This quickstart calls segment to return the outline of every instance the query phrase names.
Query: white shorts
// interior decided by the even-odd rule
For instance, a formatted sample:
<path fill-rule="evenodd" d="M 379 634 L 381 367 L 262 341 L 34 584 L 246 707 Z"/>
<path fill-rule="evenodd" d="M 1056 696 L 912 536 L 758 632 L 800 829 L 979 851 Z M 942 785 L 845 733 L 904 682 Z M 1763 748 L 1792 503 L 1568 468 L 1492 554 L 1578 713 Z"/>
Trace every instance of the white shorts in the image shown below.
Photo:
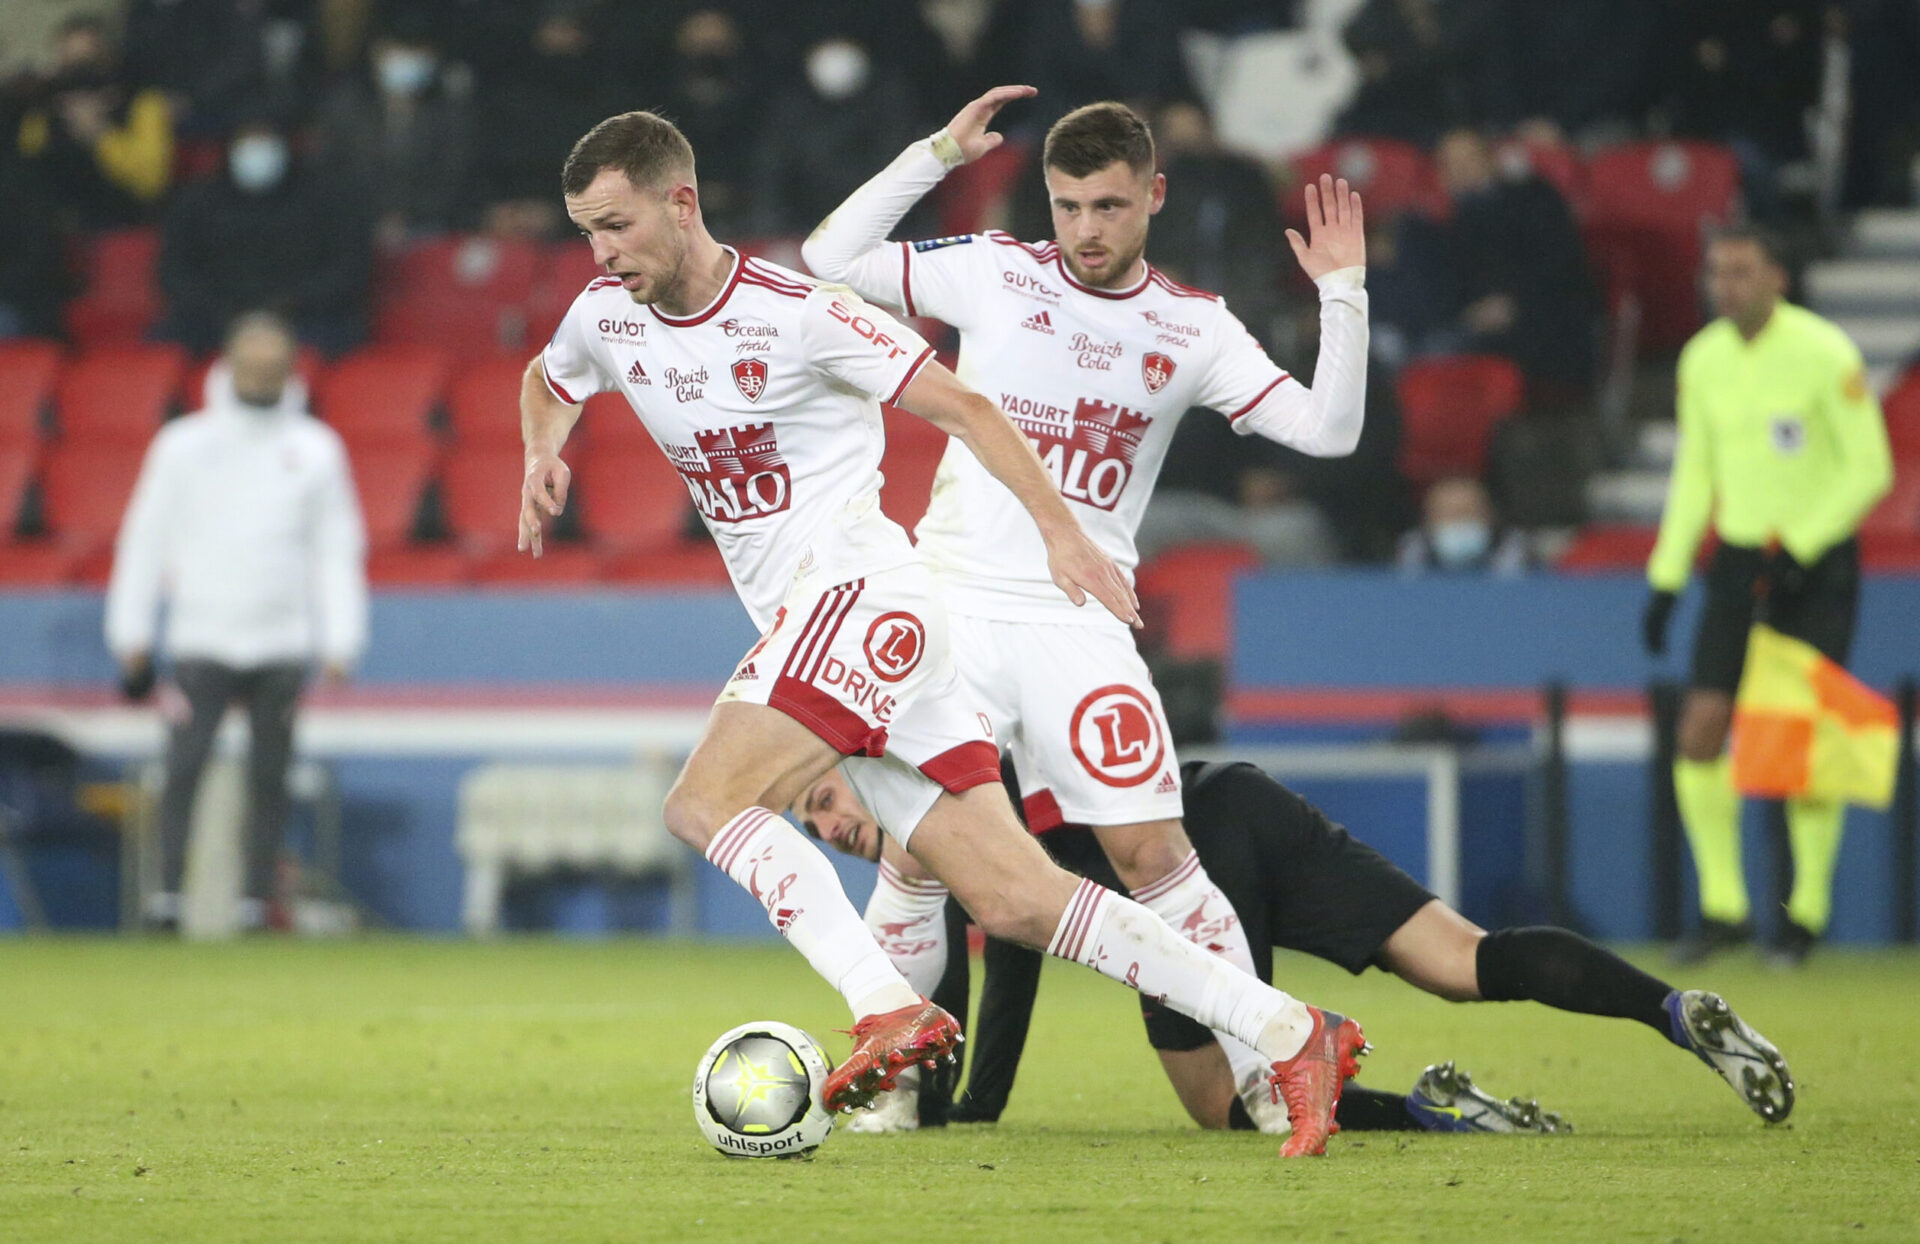
<path fill-rule="evenodd" d="M 1180 774 L 1163 705 L 1130 633 L 1121 627 L 1005 621 L 955 614 L 951 620 L 955 658 L 991 720 L 994 736 L 1011 755 L 1019 778 L 1029 827 L 1037 833 L 1064 823 L 1111 826 L 1182 817 Z"/>
<path fill-rule="evenodd" d="M 842 767 L 876 818 L 902 845 L 942 791 L 958 792 L 999 779 L 998 755 L 987 716 L 957 672 L 949 646 L 949 621 L 929 570 L 917 562 L 823 589 L 799 580 L 768 630 L 738 665 L 717 700 L 766 705 L 787 714 L 851 759 Z"/>

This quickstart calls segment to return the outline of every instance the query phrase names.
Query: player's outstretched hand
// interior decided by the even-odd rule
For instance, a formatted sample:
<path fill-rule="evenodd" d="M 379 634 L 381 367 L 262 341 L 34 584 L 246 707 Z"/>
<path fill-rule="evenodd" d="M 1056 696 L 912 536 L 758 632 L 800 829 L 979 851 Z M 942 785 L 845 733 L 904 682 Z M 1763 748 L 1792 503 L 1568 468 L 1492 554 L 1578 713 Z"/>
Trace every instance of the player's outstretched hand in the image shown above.
<path fill-rule="evenodd" d="M 1303 270 L 1314 280 L 1340 268 L 1365 265 L 1365 229 L 1360 195 L 1351 189 L 1344 178 L 1337 181 L 1329 174 L 1322 174 L 1317 183 L 1309 182 L 1304 189 L 1308 237 L 1304 239 L 1296 229 L 1287 229 L 1286 236 Z"/>
<path fill-rule="evenodd" d="M 520 552 L 531 550 L 535 559 L 543 555 L 543 521 L 548 516 L 558 516 L 563 512 L 570 488 L 571 471 L 556 454 L 544 453 L 529 457 L 522 491 L 517 548 Z"/>
<path fill-rule="evenodd" d="M 1136 629 L 1142 625 L 1136 593 L 1117 564 L 1082 531 L 1076 528 L 1069 535 L 1047 539 L 1049 567 L 1053 580 L 1076 606 L 1084 606 L 1090 594 L 1115 616 Z"/>
<path fill-rule="evenodd" d="M 1037 88 L 1026 85 L 1003 85 L 991 89 L 962 108 L 947 125 L 947 131 L 959 147 L 965 162 L 972 162 L 996 148 L 1004 141 L 1004 135 L 989 131 L 987 127 L 1000 109 L 1010 102 L 1037 95 Z"/>

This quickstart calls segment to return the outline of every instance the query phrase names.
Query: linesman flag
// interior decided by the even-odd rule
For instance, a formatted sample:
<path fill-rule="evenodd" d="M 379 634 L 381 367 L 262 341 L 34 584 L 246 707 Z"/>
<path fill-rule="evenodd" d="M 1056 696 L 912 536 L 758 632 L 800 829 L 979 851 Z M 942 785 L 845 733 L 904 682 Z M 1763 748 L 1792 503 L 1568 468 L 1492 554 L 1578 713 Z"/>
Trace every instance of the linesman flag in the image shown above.
<path fill-rule="evenodd" d="M 1893 703 L 1870 689 L 1810 645 L 1762 625 L 1753 626 L 1734 714 L 1732 756 L 1734 784 L 1741 794 L 1769 799 L 1802 798 L 1848 802 L 1883 810 L 1891 803 L 1896 779 L 1898 715 Z"/>

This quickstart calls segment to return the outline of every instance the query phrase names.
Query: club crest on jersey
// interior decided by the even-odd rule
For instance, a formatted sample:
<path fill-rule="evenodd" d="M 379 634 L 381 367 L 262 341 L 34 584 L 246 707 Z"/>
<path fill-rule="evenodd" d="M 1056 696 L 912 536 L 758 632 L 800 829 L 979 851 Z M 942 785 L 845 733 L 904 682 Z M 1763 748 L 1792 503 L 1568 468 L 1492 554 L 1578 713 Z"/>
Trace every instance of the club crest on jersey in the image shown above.
<path fill-rule="evenodd" d="M 756 358 L 736 360 L 731 367 L 732 375 L 737 388 L 749 402 L 757 402 L 766 389 L 768 373 L 766 361 Z"/>
<path fill-rule="evenodd" d="M 875 675 L 889 683 L 901 681 L 917 667 L 925 648 L 925 630 L 918 618 L 904 611 L 892 611 L 882 615 L 872 623 L 864 641 L 864 652 Z"/>
<path fill-rule="evenodd" d="M 791 503 L 791 474 L 778 447 L 774 426 L 769 422 L 695 432 L 696 445 L 665 445 L 668 458 L 681 474 L 696 507 L 708 520 L 721 523 L 743 522 L 786 511 Z"/>
<path fill-rule="evenodd" d="M 1107 786 L 1137 787 L 1156 776 L 1165 754 L 1165 741 L 1153 706 L 1140 691 L 1123 683 L 1098 688 L 1083 698 L 1072 714 L 1069 731 L 1073 753 L 1090 775 Z"/>
<path fill-rule="evenodd" d="M 956 235 L 945 237 L 915 241 L 910 244 L 915 252 L 923 253 L 955 245 L 971 243 L 974 239 L 973 235 Z"/>
<path fill-rule="evenodd" d="M 1143 357 L 1142 364 L 1143 380 L 1150 394 L 1158 394 L 1168 384 L 1177 366 L 1170 357 L 1161 352 L 1150 352 Z"/>

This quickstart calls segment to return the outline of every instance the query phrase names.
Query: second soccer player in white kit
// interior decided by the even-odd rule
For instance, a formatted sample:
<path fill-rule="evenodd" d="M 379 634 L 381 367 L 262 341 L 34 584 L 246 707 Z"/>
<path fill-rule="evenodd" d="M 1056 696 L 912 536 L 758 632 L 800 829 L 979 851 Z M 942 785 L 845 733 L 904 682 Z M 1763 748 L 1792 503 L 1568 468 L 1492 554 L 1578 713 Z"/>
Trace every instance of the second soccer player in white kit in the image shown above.
<path fill-rule="evenodd" d="M 1049 130 L 1042 153 L 1056 240 L 1030 245 L 1001 232 L 888 243 L 890 229 L 953 168 L 990 152 L 1002 139 L 987 128 L 1001 106 L 1034 93 L 1031 87 L 1002 86 L 967 104 L 939 134 L 914 144 L 834 211 L 803 248 L 810 268 L 882 304 L 948 321 L 962 332 L 958 377 L 996 399 L 1037 450 L 1086 530 L 1124 568 L 1137 564 L 1134 537 L 1180 416 L 1196 405 L 1221 411 L 1237 430 L 1323 457 L 1351 453 L 1363 427 L 1367 347 L 1364 234 L 1359 195 L 1329 177 L 1305 189 L 1309 236 L 1288 232 L 1299 262 L 1320 287 L 1323 338 L 1311 388 L 1276 365 L 1218 296 L 1177 284 L 1145 260 L 1148 224 L 1168 193 L 1146 122 L 1125 105 L 1101 102 L 1072 111 Z M 1126 626 L 1070 605 L 1049 578 L 1045 550 L 1016 498 L 958 441 L 942 459 L 929 508 L 915 535 L 947 599 L 961 673 L 981 698 L 1027 792 L 1026 817 L 1036 832 L 1064 823 L 1089 825 L 1133 896 L 1197 943 L 1251 973 L 1254 962 L 1236 912 L 1199 863 L 1181 825 L 1180 771 L 1162 705 Z M 943 893 L 898 853 L 887 861 L 866 918 L 911 981 L 929 991 L 944 965 Z M 1221 1034 L 1249 1110 L 1272 1108 L 1260 1053 Z M 883 1106 L 866 1126 L 912 1125 L 904 1093 Z"/>
<path fill-rule="evenodd" d="M 830 1109 L 865 1106 L 906 1067 L 949 1053 L 960 1036 L 951 1018 L 918 995 L 873 941 L 819 850 L 777 813 L 841 758 L 893 836 L 997 934 L 1082 963 L 1260 1048 L 1295 1127 L 1283 1154 L 1322 1152 L 1341 1085 L 1364 1041 L 1354 1021 L 1314 1009 L 1204 954 L 1142 906 L 1057 868 L 1015 822 L 984 720 L 954 668 L 944 603 L 904 532 L 879 512 L 880 399 L 895 400 L 962 440 L 1032 516 L 1055 589 L 1079 605 L 1094 596 L 1125 623 L 1138 618 L 1131 589 L 1112 560 L 1087 538 L 1032 449 L 992 402 L 957 382 L 910 329 L 851 294 L 742 256 L 712 239 L 701 218 L 692 150 L 675 127 L 649 112 L 610 117 L 576 143 L 562 176 L 568 212 L 607 271 L 577 298 L 551 343 L 527 368 L 520 396 L 527 465 L 520 520 L 522 546 L 539 553 L 543 521 L 564 507 L 571 474 L 559 455 L 587 395 L 620 391 L 683 477 L 762 636 L 735 669 L 664 808 L 667 827 L 755 896 L 776 928 L 843 997 L 856 1017 L 854 1048 L 825 1086 Z"/>

